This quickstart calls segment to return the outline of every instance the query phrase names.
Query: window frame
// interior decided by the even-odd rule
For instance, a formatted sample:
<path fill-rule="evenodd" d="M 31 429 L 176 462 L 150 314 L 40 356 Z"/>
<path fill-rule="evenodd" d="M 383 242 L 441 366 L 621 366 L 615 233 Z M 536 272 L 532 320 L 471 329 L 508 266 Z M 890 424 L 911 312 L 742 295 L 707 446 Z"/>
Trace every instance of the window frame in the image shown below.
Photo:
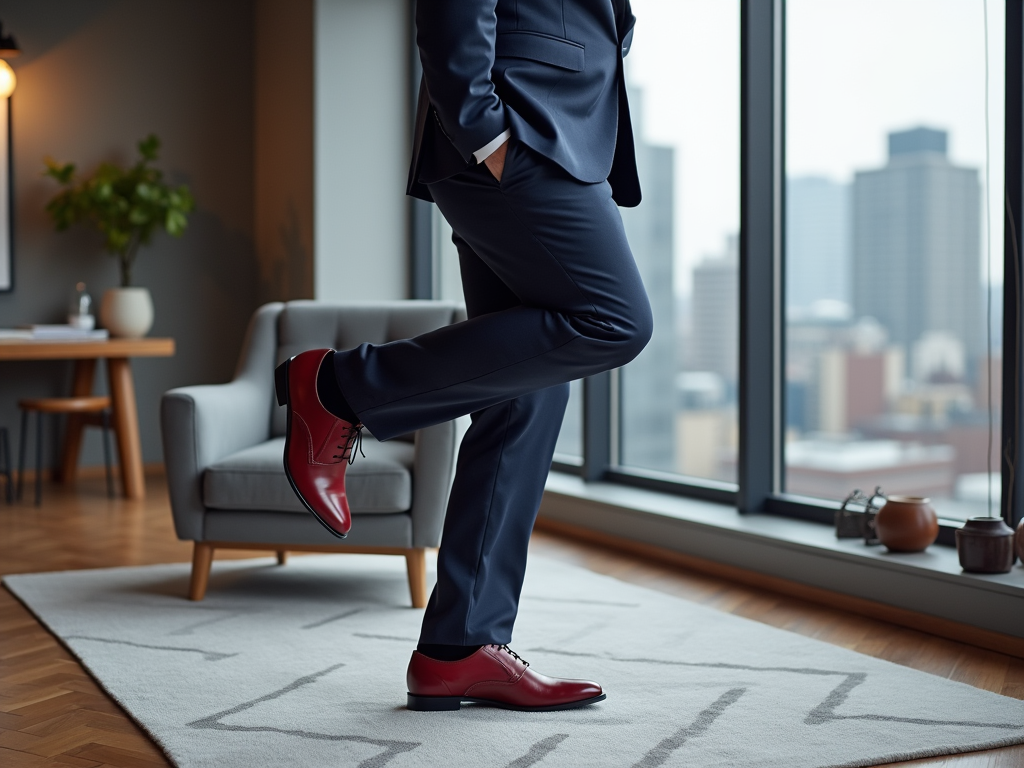
<path fill-rule="evenodd" d="M 785 384 L 783 378 L 785 358 L 785 0 L 740 0 L 740 154 L 738 451 L 736 484 L 723 483 L 619 465 L 618 371 L 610 371 L 584 379 L 581 464 L 555 460 L 552 469 L 580 476 L 587 482 L 610 482 L 735 506 L 743 514 L 764 513 L 830 524 L 839 503 L 781 492 L 784 467 Z M 1014 528 L 1024 515 L 1024 472 L 1015 472 L 1024 417 L 1020 393 L 1024 370 L 1021 299 L 1024 294 L 1024 271 L 1020 263 L 1021 226 L 1024 221 L 1024 0 L 1006 0 L 1005 105 L 1005 223 L 1003 300 L 1002 443 L 1000 453 L 1003 519 Z M 415 299 L 430 296 L 432 261 L 430 218 L 424 204 L 414 200 L 410 209 L 414 225 L 411 247 L 411 293 Z M 939 544 L 954 545 L 954 532 L 962 523 L 940 519 Z M 414 91 L 419 79 L 417 57 L 413 55 Z"/>

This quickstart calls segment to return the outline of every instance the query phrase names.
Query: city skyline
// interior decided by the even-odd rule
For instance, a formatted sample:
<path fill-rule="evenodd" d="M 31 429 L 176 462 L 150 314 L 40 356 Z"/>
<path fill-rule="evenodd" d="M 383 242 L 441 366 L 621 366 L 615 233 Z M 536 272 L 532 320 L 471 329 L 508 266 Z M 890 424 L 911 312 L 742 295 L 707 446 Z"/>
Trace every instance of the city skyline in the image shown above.
<path fill-rule="evenodd" d="M 887 134 L 890 155 L 881 166 L 858 169 L 851 184 L 842 185 L 817 177 L 787 179 L 786 240 L 787 307 L 785 388 L 787 428 L 786 488 L 791 493 L 832 498 L 873 476 L 890 491 L 934 495 L 951 516 L 979 513 L 978 480 L 986 471 L 986 359 L 981 332 L 982 286 L 980 264 L 981 195 L 978 169 L 958 167 L 947 158 L 948 134 L 938 129 L 921 127 Z M 735 475 L 735 445 L 730 441 L 728 421 L 735 418 L 738 296 L 738 255 L 735 235 L 720 253 L 707 256 L 693 268 L 693 297 L 677 305 L 687 310 L 677 395 L 680 400 L 679 472 L 728 481 Z"/>
<path fill-rule="evenodd" d="M 788 177 L 819 176 L 841 184 L 852 180 L 854 170 L 885 164 L 887 132 L 920 125 L 942 126 L 953 135 L 949 157 L 958 164 L 985 169 L 985 20 L 982 1 L 938 0 L 929 3 L 927 35 L 921 34 L 922 18 L 920 0 L 864 0 L 854 3 L 825 0 L 788 0 L 786 23 L 786 169 Z M 676 148 L 676 219 L 681 228 L 675 248 L 675 294 L 690 297 L 692 270 L 706 255 L 718 253 L 739 225 L 739 3 L 722 0 L 633 0 L 632 5 L 638 20 L 626 71 L 629 82 L 645 90 L 645 122 L 648 141 Z M 992 174 L 986 186 L 992 201 L 1002 201 L 1005 2 L 992 0 L 988 4 L 989 117 Z M 993 284 L 1001 283 L 1003 223 L 1001 205 L 991 206 Z M 913 61 L 907 59 L 901 41 L 911 36 L 915 42 Z M 843 35 L 822 34 L 822 30 L 843 29 Z"/>

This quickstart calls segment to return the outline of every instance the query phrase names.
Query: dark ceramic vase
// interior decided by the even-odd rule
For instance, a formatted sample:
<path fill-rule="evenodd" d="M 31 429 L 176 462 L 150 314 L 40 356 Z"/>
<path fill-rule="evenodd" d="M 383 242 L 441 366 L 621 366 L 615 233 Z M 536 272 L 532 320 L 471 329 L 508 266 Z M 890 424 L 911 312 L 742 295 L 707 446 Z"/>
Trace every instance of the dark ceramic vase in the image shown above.
<path fill-rule="evenodd" d="M 964 571 L 975 573 L 1008 573 L 1011 569 L 1015 558 L 1014 547 L 1014 531 L 1000 518 L 979 517 L 967 520 L 963 528 L 956 531 L 956 544 L 960 562 Z"/>
<path fill-rule="evenodd" d="M 936 540 L 939 530 L 937 517 L 927 498 L 908 496 L 889 496 L 877 515 L 875 521 L 878 539 L 892 552 L 921 552 Z"/>

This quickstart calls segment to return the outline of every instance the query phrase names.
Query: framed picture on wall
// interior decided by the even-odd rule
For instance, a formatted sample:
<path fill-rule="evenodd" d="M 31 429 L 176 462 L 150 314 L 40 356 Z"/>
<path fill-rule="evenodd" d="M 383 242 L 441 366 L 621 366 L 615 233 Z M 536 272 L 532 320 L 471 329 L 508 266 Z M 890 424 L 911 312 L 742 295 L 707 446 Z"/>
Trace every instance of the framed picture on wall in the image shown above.
<path fill-rule="evenodd" d="M 10 98 L 1 98 L 0 103 L 0 292 L 11 291 L 13 287 L 13 199 L 10 102 Z"/>

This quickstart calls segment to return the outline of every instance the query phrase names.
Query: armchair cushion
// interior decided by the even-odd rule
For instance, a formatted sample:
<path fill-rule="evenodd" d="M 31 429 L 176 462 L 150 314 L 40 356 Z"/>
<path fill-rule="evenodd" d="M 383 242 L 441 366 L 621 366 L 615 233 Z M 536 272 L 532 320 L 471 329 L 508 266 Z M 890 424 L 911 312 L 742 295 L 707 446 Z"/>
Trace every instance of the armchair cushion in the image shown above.
<path fill-rule="evenodd" d="M 225 510 L 259 510 L 308 514 L 291 489 L 282 468 L 284 437 L 272 439 L 234 453 L 209 466 L 203 476 L 203 501 L 206 508 Z M 415 450 L 414 445 L 401 441 L 379 442 L 366 434 L 363 443 L 365 458 L 359 455 L 347 471 L 346 488 L 353 514 L 385 514 L 407 512 L 412 506 L 412 472 Z"/>

